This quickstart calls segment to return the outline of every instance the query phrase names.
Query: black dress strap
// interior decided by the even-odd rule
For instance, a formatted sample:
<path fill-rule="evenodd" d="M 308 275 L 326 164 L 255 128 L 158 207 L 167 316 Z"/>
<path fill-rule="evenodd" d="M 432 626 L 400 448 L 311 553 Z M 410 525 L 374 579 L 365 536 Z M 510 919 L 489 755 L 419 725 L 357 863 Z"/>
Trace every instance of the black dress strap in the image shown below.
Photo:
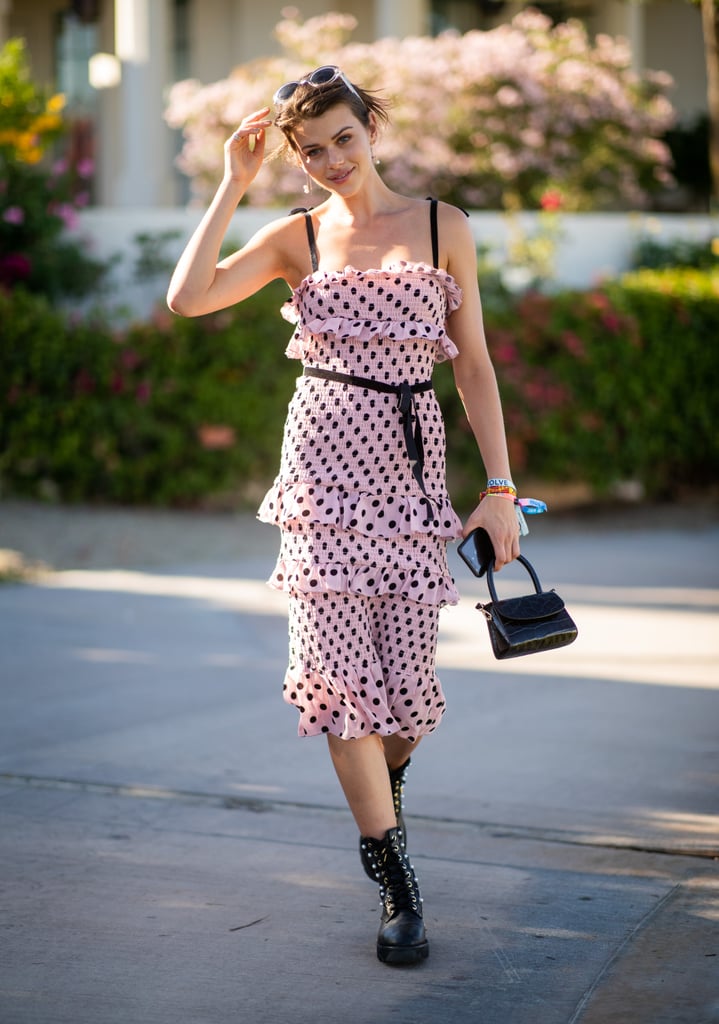
<path fill-rule="evenodd" d="M 311 214 L 309 211 L 305 213 L 305 222 L 307 235 L 311 258 L 312 270 L 315 273 L 318 269 L 319 262 L 314 229 Z"/>
<path fill-rule="evenodd" d="M 305 208 L 297 207 L 290 211 L 290 215 L 299 213 L 303 213 L 305 218 L 305 224 L 311 259 L 312 271 L 317 272 L 319 263 L 318 254 L 314 229 L 310 211 Z"/>
<path fill-rule="evenodd" d="M 439 253 L 438 230 L 438 201 L 434 198 L 430 198 L 430 220 L 433 262 L 433 266 L 439 269 Z"/>
<path fill-rule="evenodd" d="M 430 203 L 430 220 L 433 260 L 433 266 L 439 269 L 439 252 L 438 229 L 438 199 L 431 197 L 426 197 Z M 470 214 L 461 207 L 459 207 L 468 219 Z"/>

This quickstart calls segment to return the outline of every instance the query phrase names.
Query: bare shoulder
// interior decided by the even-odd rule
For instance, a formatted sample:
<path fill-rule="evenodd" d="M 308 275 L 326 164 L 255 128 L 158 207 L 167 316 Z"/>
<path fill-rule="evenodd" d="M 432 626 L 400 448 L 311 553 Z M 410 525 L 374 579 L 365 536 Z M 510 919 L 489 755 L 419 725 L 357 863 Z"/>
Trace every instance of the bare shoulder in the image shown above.
<path fill-rule="evenodd" d="M 250 259 L 263 261 L 274 276 L 283 278 L 294 288 L 307 273 L 311 262 L 305 218 L 305 210 L 299 209 L 273 219 L 259 228 L 239 250 L 222 263 L 228 267 Z"/>
<path fill-rule="evenodd" d="M 440 238 L 446 240 L 447 248 L 451 248 L 455 245 L 466 245 L 472 242 L 473 238 L 469 216 L 462 208 L 444 202 L 438 202 L 438 220 L 440 228 Z"/>
<path fill-rule="evenodd" d="M 477 258 L 477 249 L 469 217 L 463 209 L 441 202 L 438 215 L 440 244 L 445 268 L 465 289 L 472 281 L 476 286 Z"/>

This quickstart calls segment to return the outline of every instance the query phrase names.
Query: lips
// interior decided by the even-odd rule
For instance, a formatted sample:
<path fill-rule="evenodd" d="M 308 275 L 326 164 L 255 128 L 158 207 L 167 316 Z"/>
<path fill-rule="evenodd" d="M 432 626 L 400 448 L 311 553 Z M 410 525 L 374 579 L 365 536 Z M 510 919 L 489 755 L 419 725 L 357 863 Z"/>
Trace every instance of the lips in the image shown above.
<path fill-rule="evenodd" d="M 341 184 L 348 179 L 352 172 L 352 169 L 350 169 L 345 172 L 339 175 L 333 176 L 327 179 L 334 184 Z"/>

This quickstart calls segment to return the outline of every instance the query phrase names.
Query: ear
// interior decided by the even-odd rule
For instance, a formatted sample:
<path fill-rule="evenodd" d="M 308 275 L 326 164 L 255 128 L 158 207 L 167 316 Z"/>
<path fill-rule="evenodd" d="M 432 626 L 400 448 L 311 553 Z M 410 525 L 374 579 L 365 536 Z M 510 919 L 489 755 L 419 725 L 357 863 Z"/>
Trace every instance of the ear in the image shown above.
<path fill-rule="evenodd" d="M 370 111 L 368 117 L 368 131 L 370 143 L 373 145 L 377 142 L 379 135 L 379 129 L 377 119 L 374 113 Z"/>

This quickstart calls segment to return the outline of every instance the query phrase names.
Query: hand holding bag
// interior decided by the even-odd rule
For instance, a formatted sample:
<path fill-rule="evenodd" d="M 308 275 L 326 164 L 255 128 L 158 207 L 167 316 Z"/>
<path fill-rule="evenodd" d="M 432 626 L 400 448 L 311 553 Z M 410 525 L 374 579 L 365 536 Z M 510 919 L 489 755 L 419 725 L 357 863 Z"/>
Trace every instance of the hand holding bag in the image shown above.
<path fill-rule="evenodd" d="M 543 591 L 537 574 L 528 559 L 520 554 L 518 560 L 528 572 L 535 588 L 535 593 L 502 600 L 498 599 L 494 579 L 493 562 L 488 566 L 486 575 L 491 601 L 485 604 L 480 602 L 476 607 L 481 610 L 487 620 L 493 653 L 499 661 L 568 645 L 576 639 L 578 632 L 576 625 L 567 611 L 563 600 L 554 590 Z"/>

